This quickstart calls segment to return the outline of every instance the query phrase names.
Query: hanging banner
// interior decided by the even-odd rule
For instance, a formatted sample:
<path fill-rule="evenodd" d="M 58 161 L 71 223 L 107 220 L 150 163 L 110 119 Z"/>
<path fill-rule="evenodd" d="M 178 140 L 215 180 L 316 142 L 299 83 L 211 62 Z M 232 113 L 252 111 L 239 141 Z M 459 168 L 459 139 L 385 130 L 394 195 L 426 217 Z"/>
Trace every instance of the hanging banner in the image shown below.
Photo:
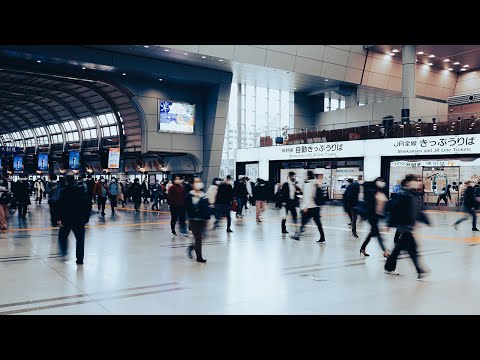
<path fill-rule="evenodd" d="M 120 149 L 118 148 L 110 148 L 109 151 L 108 164 L 108 168 L 111 169 L 117 169 L 119 168 L 120 160 Z"/>
<path fill-rule="evenodd" d="M 13 162 L 13 166 L 14 172 L 23 172 L 23 157 L 21 156 L 15 156 Z"/>
<path fill-rule="evenodd" d="M 38 170 L 43 171 L 48 171 L 48 154 L 39 154 L 38 157 L 38 167 L 37 165 Z"/>

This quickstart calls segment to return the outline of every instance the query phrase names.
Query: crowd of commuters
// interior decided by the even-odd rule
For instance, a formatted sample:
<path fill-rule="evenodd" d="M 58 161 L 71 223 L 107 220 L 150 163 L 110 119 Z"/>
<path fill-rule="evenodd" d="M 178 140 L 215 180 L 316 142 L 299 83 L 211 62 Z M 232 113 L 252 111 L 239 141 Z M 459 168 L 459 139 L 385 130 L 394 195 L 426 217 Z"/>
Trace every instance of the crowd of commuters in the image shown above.
<path fill-rule="evenodd" d="M 17 211 L 20 221 L 25 221 L 32 194 L 37 205 L 41 205 L 42 199 L 48 195 L 51 226 L 59 227 L 58 240 L 61 257 L 67 255 L 68 234 L 72 231 L 76 238 L 76 254 L 77 264 L 83 264 L 84 256 L 85 227 L 91 215 L 92 203 L 97 205 L 100 216 L 105 217 L 105 208 L 108 200 L 113 217 L 120 202 L 123 207 L 132 203 L 137 214 L 143 201 L 146 207 L 151 201 L 151 211 L 160 211 L 160 207 L 170 211 L 172 236 L 177 236 L 176 228 L 178 223 L 180 236 L 193 236 L 193 243 L 187 247 L 187 254 L 191 259 L 194 250 L 198 262 L 207 262 L 202 253 L 202 241 L 209 219 L 214 218 L 213 230 L 219 229 L 222 218 L 226 218 L 226 233 L 232 233 L 231 211 L 235 212 L 238 222 L 244 217 L 243 210 L 255 206 L 256 223 L 262 223 L 262 214 L 267 207 L 267 201 L 273 200 L 276 209 L 284 209 L 280 224 L 282 234 L 288 234 L 287 221 L 290 216 L 296 231 L 290 238 L 299 241 L 312 218 L 319 233 L 318 244 L 327 244 L 321 220 L 321 208 L 329 197 L 321 182 L 322 176 L 308 170 L 303 187 L 299 186 L 295 172 L 290 171 L 285 182 L 276 184 L 273 189 L 261 177 L 252 182 L 247 176 L 239 176 L 234 183 L 229 175 L 224 179 L 214 178 L 207 191 L 201 179 L 176 176 L 171 180 L 156 180 L 152 183 L 135 178 L 133 182 L 128 179 L 120 182 L 114 175 L 108 180 L 103 176 L 95 180 L 89 175 L 85 178 L 80 175 L 76 181 L 73 175 L 62 176 L 50 175 L 48 180 L 39 177 L 34 181 L 23 175 L 15 183 L 4 179 L 0 181 L 0 231 L 7 230 L 7 216 Z M 368 257 L 367 246 L 372 238 L 377 238 L 386 260 L 384 272 L 397 275 L 396 262 L 401 251 L 407 251 L 421 279 L 429 272 L 420 262 L 413 232 L 418 221 L 429 225 L 430 221 L 423 210 L 423 185 L 421 179 L 415 175 L 407 175 L 389 199 L 385 180 L 379 177 L 372 181 L 364 182 L 362 175 L 355 180 L 349 179 L 342 200 L 344 209 L 349 218 L 352 236 L 358 238 L 356 229 L 358 218 L 369 222 L 370 230 L 360 247 L 360 254 Z M 474 181 L 467 181 L 460 187 L 464 211 L 472 217 L 472 230 L 476 232 L 476 212 L 480 203 L 480 182 L 474 186 Z M 392 252 L 388 250 L 380 231 L 380 224 L 383 220 L 386 228 L 396 228 Z M 446 186 L 439 200 L 448 201 L 450 186 Z M 454 223 L 455 229 L 469 217 L 463 217 Z"/>

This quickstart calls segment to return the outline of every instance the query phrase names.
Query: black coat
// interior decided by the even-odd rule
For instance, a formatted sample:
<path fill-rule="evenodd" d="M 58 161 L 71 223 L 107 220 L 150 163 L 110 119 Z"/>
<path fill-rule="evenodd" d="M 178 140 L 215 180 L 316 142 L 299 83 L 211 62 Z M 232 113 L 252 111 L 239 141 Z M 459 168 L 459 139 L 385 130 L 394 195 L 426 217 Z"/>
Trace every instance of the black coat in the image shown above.
<path fill-rule="evenodd" d="M 59 220 L 61 220 L 63 224 L 74 226 L 84 226 L 89 220 L 91 212 L 91 199 L 83 187 L 81 187 L 76 184 L 72 184 L 67 186 L 61 190 L 60 197 L 58 204 L 59 208 L 58 207 Z"/>
<path fill-rule="evenodd" d="M 252 191 L 253 191 L 253 196 L 255 200 L 265 201 L 269 199 L 270 195 L 269 197 L 268 186 L 265 184 L 259 184 L 254 187 Z"/>
<path fill-rule="evenodd" d="M 464 206 L 468 208 L 469 209 L 476 207 L 475 195 L 475 191 L 474 187 L 469 186 L 465 189 L 464 196 Z"/>
<path fill-rule="evenodd" d="M 26 182 L 16 181 L 13 187 L 13 194 L 17 202 L 21 203 L 25 203 L 29 204 L 30 202 L 30 188 L 28 182 L 24 181 Z"/>
<path fill-rule="evenodd" d="M 231 204 L 233 201 L 233 190 L 231 186 L 225 183 L 222 183 L 218 186 L 218 190 L 215 204 L 227 205 Z"/>
<path fill-rule="evenodd" d="M 287 204 L 287 206 L 293 206 L 298 207 L 299 205 L 299 199 L 297 195 L 301 194 L 301 192 L 297 185 L 294 185 L 296 189 L 294 199 L 290 199 L 290 193 L 288 181 L 283 184 L 281 191 L 282 201 L 282 202 Z"/>
<path fill-rule="evenodd" d="M 246 199 L 248 195 L 247 186 L 246 188 L 246 183 L 238 181 L 236 181 L 234 187 L 233 191 L 235 196 L 236 197 L 244 199 Z"/>
<path fill-rule="evenodd" d="M 129 188 L 129 193 L 132 198 L 134 202 L 136 202 L 140 201 L 142 193 L 143 190 L 141 185 L 138 183 L 133 183 Z"/>

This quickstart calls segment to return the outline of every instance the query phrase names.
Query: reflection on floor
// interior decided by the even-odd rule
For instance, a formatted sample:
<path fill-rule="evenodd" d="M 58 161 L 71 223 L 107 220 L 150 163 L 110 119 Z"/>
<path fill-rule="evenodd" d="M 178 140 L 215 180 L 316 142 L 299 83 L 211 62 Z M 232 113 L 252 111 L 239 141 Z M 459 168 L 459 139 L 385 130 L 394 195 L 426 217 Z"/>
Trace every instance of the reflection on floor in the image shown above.
<path fill-rule="evenodd" d="M 299 242 L 281 234 L 280 224 L 283 213 L 270 207 L 263 215 L 262 224 L 256 224 L 254 209 L 247 210 L 243 219 L 232 219 L 233 234 L 226 234 L 224 222 L 221 229 L 207 232 L 203 250 L 207 263 L 203 264 L 187 258 L 184 251 L 193 238 L 171 236 L 169 226 L 170 217 L 165 206 L 161 212 L 147 211 L 136 214 L 130 210 L 119 210 L 114 218 L 108 210 L 104 220 L 94 211 L 87 231 L 85 265 L 77 266 L 72 252 L 67 262 L 60 262 L 57 253 L 57 229 L 49 227 L 48 204 L 32 205 L 26 221 L 19 221 L 16 215 L 9 217 L 9 231 L 0 235 L 0 314 L 476 314 L 480 313 L 477 298 L 480 288 L 480 259 L 479 234 L 471 232 L 471 221 L 465 221 L 456 232 L 451 224 L 463 213 L 429 211 L 433 227 L 421 227 L 416 232 L 424 264 L 433 272 L 424 283 L 417 281 L 414 267 L 405 253 L 398 262 L 399 277 L 384 274 L 382 253 L 375 238 L 366 250 L 372 255 L 366 259 L 359 254 L 359 248 L 368 231 L 368 223 L 358 225 L 359 239 L 353 238 L 347 225 L 348 219 L 341 207 L 325 206 L 321 212 L 327 240 L 327 245 L 317 245 L 318 233 L 312 222 Z M 383 234 L 387 245 L 392 248 L 394 231 Z M 74 238 L 72 233 L 69 248 L 74 251 Z M 290 236 L 295 229 L 289 224 Z"/>

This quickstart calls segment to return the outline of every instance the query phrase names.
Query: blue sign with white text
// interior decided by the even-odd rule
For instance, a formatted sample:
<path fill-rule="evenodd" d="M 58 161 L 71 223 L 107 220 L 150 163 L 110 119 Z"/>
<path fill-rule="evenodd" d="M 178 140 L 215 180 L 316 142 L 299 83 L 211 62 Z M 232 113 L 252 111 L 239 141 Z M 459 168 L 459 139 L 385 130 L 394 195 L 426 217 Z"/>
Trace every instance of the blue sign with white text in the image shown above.
<path fill-rule="evenodd" d="M 23 172 L 23 167 L 24 169 L 23 162 L 23 157 L 21 156 L 15 156 L 14 159 L 13 164 L 13 168 L 15 172 Z"/>
<path fill-rule="evenodd" d="M 38 159 L 38 170 L 43 171 L 48 171 L 48 154 L 39 154 Z"/>
<path fill-rule="evenodd" d="M 80 153 L 77 151 L 71 151 L 69 155 L 69 169 L 78 170 L 80 167 Z"/>

